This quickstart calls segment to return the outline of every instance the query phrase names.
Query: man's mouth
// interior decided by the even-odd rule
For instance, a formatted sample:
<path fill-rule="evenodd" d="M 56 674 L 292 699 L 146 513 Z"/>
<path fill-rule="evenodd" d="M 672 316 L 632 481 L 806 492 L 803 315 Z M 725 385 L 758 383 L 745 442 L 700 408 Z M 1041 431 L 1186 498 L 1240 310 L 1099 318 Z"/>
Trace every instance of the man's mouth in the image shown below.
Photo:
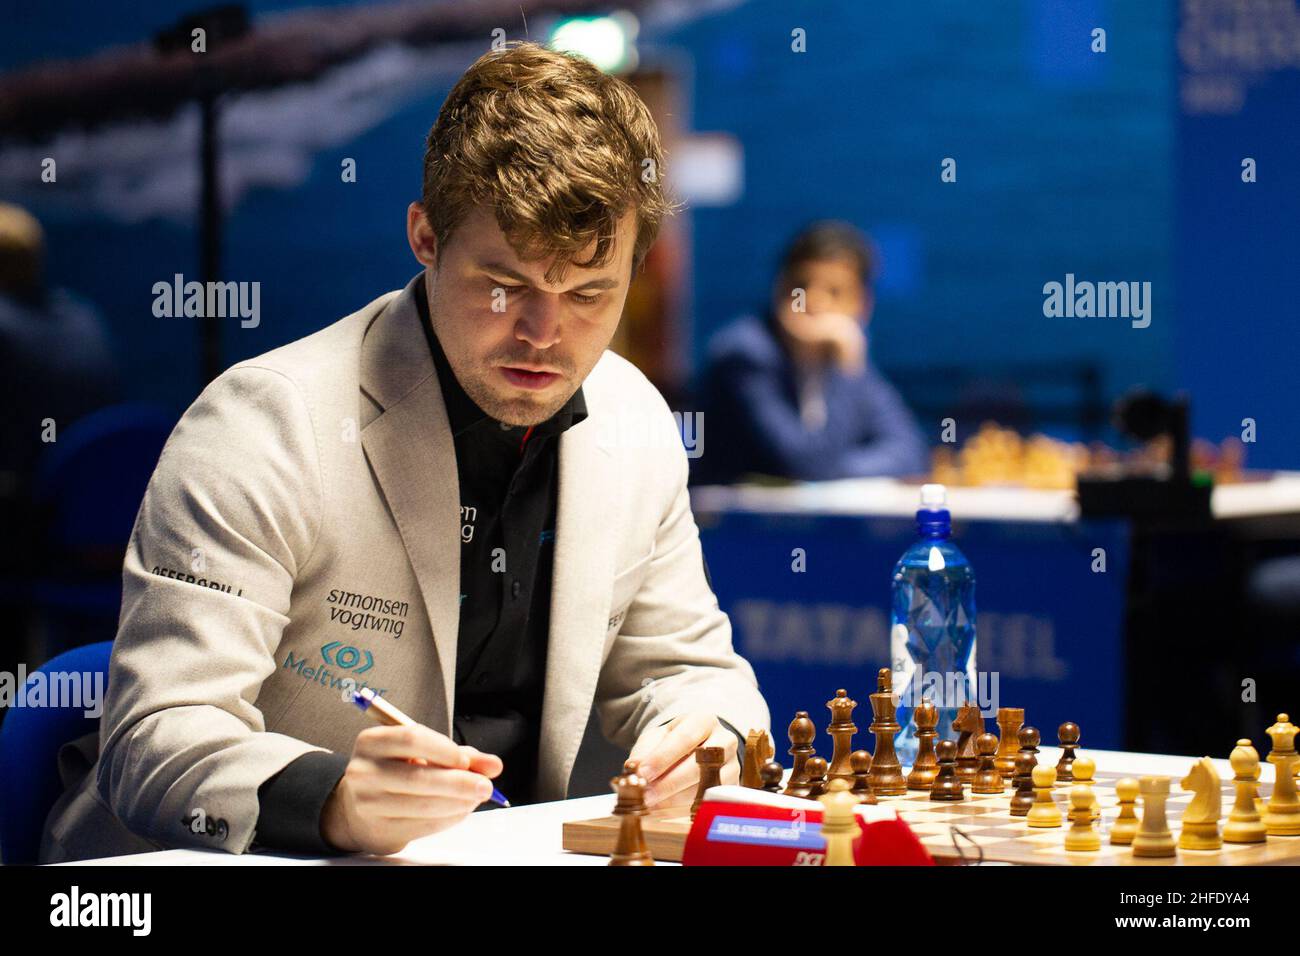
<path fill-rule="evenodd" d="M 501 366 L 501 372 L 508 382 L 519 387 L 534 390 L 544 389 L 560 378 L 559 372 L 515 366 Z"/>

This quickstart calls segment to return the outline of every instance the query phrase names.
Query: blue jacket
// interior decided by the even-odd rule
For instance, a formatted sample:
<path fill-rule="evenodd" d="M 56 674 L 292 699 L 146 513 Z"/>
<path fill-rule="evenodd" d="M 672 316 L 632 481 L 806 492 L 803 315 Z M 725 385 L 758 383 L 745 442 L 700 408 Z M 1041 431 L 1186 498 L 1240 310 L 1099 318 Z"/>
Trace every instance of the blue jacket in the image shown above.
<path fill-rule="evenodd" d="M 822 480 L 854 477 L 919 474 L 928 468 L 926 446 L 911 415 L 896 391 L 869 362 L 862 373 L 852 376 L 827 368 L 824 380 L 825 426 L 812 431 L 801 418 L 794 364 L 769 323 L 749 316 L 724 327 L 711 341 L 701 391 L 704 430 L 701 456 L 693 460 L 692 480 L 698 483 L 727 483 L 753 472 L 800 480 Z"/>

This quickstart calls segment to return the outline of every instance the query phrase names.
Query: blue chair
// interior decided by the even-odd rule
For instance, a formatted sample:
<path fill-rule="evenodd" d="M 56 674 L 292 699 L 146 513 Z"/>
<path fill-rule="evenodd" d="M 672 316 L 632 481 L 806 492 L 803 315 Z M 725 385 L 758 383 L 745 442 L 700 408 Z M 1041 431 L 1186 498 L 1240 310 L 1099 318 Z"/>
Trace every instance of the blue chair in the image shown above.
<path fill-rule="evenodd" d="M 45 818 L 63 790 L 58 771 L 57 756 L 62 745 L 97 729 L 100 720 L 83 716 L 84 707 L 10 707 L 0 729 L 0 859 L 5 865 L 37 862 Z M 38 673 L 63 672 L 103 673 L 105 696 L 112 641 L 76 647 L 46 662 L 26 680 L 29 690 Z"/>

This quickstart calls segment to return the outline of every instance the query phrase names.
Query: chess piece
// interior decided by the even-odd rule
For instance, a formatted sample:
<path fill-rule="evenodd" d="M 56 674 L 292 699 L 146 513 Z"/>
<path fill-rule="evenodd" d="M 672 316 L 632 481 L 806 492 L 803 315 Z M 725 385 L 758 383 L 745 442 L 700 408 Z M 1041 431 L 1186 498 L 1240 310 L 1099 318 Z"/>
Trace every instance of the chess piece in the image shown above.
<path fill-rule="evenodd" d="M 1297 728 L 1285 714 L 1279 714 L 1277 723 L 1266 729 L 1272 744 L 1269 760 L 1276 763 L 1274 786 L 1263 817 L 1268 836 L 1300 836 L 1300 799 L 1297 795 L 1297 783 L 1292 771 L 1296 762 L 1295 739 Z"/>
<path fill-rule="evenodd" d="M 979 759 L 979 765 L 972 782 L 972 794 L 1002 794 L 1005 788 L 1003 780 L 995 765 L 998 740 L 996 736 L 988 732 L 978 735 L 975 741 L 975 749 Z"/>
<path fill-rule="evenodd" d="M 1000 735 L 995 764 L 998 771 L 1005 780 L 1009 780 L 1014 776 L 1016 759 L 1019 749 L 1018 733 L 1024 723 L 1024 709 L 1003 707 L 998 709 L 996 719 Z"/>
<path fill-rule="evenodd" d="M 1076 757 L 1075 753 L 1080 737 L 1080 729 L 1075 722 L 1064 722 L 1058 729 L 1058 742 L 1062 752 L 1056 768 L 1058 784 L 1069 783 L 1073 781 L 1072 767 Z"/>
<path fill-rule="evenodd" d="M 1054 799 L 1052 791 L 1056 777 L 1056 768 L 1048 766 L 1036 766 L 1032 772 L 1035 799 L 1027 814 L 1028 826 L 1038 828 L 1054 828 L 1061 827 L 1063 821 L 1062 814 Z"/>
<path fill-rule="evenodd" d="M 1130 845 L 1140 825 L 1135 811 L 1139 788 L 1139 782 L 1130 776 L 1117 781 L 1115 787 L 1118 800 L 1119 814 L 1110 831 L 1110 844 L 1126 846 Z"/>
<path fill-rule="evenodd" d="M 1245 844 L 1266 842 L 1267 837 L 1266 828 L 1256 803 L 1258 788 L 1257 780 L 1260 769 L 1260 757 L 1249 739 L 1239 739 L 1230 756 L 1230 763 L 1234 772 L 1235 801 L 1222 833 L 1223 840 L 1228 843 Z"/>
<path fill-rule="evenodd" d="M 622 775 L 615 777 L 610 784 L 617 794 L 617 802 L 613 814 L 620 822 L 618 837 L 609 865 L 614 866 L 647 866 L 655 865 L 648 849 L 642 829 L 641 818 L 647 813 L 645 798 L 646 779 L 638 773 L 639 761 L 629 760 L 624 763 Z"/>
<path fill-rule="evenodd" d="M 827 773 L 828 765 L 825 758 L 815 756 L 809 758 L 805 765 L 805 772 L 807 779 L 807 798 L 816 799 L 827 793 Z"/>
<path fill-rule="evenodd" d="M 871 787 L 869 773 L 871 765 L 871 754 L 865 750 L 856 750 L 850 756 L 850 765 L 853 772 L 854 781 L 851 791 L 861 803 L 872 805 L 878 803 Z"/>
<path fill-rule="evenodd" d="M 1101 841 L 1095 825 L 1093 813 L 1096 797 L 1091 786 L 1075 784 L 1069 792 L 1071 826 L 1065 835 L 1064 848 L 1068 851 L 1100 851 Z"/>
<path fill-rule="evenodd" d="M 695 757 L 699 770 L 699 778 L 694 799 L 690 808 L 690 817 L 693 822 L 700 806 L 703 803 L 707 789 L 721 785 L 721 769 L 725 759 L 725 748 L 709 746 L 695 749 Z"/>
<path fill-rule="evenodd" d="M 841 779 L 851 782 L 853 778 L 849 761 L 852 750 L 852 738 L 859 728 L 853 723 L 852 714 L 857 705 L 856 701 L 850 699 L 843 688 L 836 692 L 835 697 L 826 704 L 832 715 L 831 722 L 826 731 L 833 739 L 833 755 L 828 771 L 828 780 Z"/>
<path fill-rule="evenodd" d="M 1181 789 L 1196 794 L 1182 815 L 1182 825 L 1178 845 L 1180 849 L 1201 850 L 1216 850 L 1222 848 L 1222 840 L 1219 831 L 1219 822 L 1221 815 L 1222 782 L 1209 757 L 1201 757 L 1192 767 L 1188 774 L 1180 782 Z"/>
<path fill-rule="evenodd" d="M 897 702 L 892 693 L 892 671 L 888 668 L 881 668 L 878 672 L 877 691 L 869 696 L 873 714 L 873 721 L 868 730 L 875 736 L 875 745 L 870 772 L 870 781 L 873 792 L 878 796 L 904 795 L 908 790 L 895 749 L 894 740 L 901 728 L 896 719 Z"/>
<path fill-rule="evenodd" d="M 1032 774 L 1035 764 L 1035 759 L 1033 755 L 1025 751 L 1020 751 L 1017 755 L 1014 782 L 1015 792 L 1010 801 L 1010 815 L 1019 817 L 1027 815 L 1034 802 L 1034 792 Z"/>
<path fill-rule="evenodd" d="M 1028 753 L 1032 758 L 1031 768 L 1037 765 L 1037 756 L 1039 752 L 1040 734 L 1036 728 L 1026 725 L 1021 728 L 1017 735 L 1021 753 Z"/>
<path fill-rule="evenodd" d="M 753 789 L 761 789 L 761 768 L 774 755 L 774 747 L 770 736 L 765 729 L 750 729 L 746 736 L 744 758 L 742 765 L 741 786 Z"/>
<path fill-rule="evenodd" d="M 954 742 L 942 739 L 937 745 L 938 770 L 930 789 L 930 800 L 935 801 L 955 802 L 965 800 L 964 786 L 956 772 L 956 746 Z"/>
<path fill-rule="evenodd" d="M 1139 827 L 1132 840 L 1132 851 L 1135 857 L 1156 858 L 1176 856 L 1176 844 L 1167 824 L 1166 807 L 1170 791 L 1170 779 L 1163 776 L 1143 776 L 1138 780 L 1143 809 Z"/>
<path fill-rule="evenodd" d="M 918 751 L 913 767 L 907 777 L 907 790 L 929 791 L 938 771 L 938 766 L 935 750 L 935 741 L 938 735 L 935 729 L 938 722 L 938 712 L 931 700 L 927 697 L 923 697 L 921 702 L 914 710 L 913 721 L 917 729 Z"/>
<path fill-rule="evenodd" d="M 854 843 L 861 832 L 856 813 L 857 799 L 851 794 L 849 783 L 841 777 L 829 780 L 827 793 L 819 798 L 824 808 L 822 817 L 821 832 L 826 844 L 823 866 L 855 866 Z"/>
<path fill-rule="evenodd" d="M 784 769 L 779 762 L 772 760 L 767 760 L 760 769 L 761 789 L 768 793 L 777 794 L 781 792 L 781 783 L 784 773 Z"/>
<path fill-rule="evenodd" d="M 1085 756 L 1080 756 L 1075 759 L 1072 769 L 1075 784 L 1086 786 L 1090 791 L 1094 787 L 1095 762 L 1092 758 Z M 1092 816 L 1094 820 L 1100 819 L 1101 814 L 1098 801 L 1094 800 L 1091 805 Z"/>
<path fill-rule="evenodd" d="M 959 732 L 957 743 L 957 774 L 964 784 L 972 782 L 978 767 L 978 757 L 974 748 L 974 738 L 985 731 L 984 722 L 977 705 L 968 701 L 959 708 L 953 720 L 953 729 Z"/>
<path fill-rule="evenodd" d="M 815 728 L 807 712 L 799 711 L 789 726 L 788 735 L 792 746 L 788 752 L 794 759 L 792 770 L 786 785 L 785 795 L 806 796 L 806 792 L 795 792 L 806 790 L 807 779 L 805 773 L 805 763 L 815 752 L 812 742 L 815 737 Z"/>
<path fill-rule="evenodd" d="M 1282 713 L 1277 716 L 1277 722 L 1275 726 L 1279 727 L 1284 735 L 1289 727 L 1291 733 L 1289 744 L 1284 744 L 1280 747 L 1275 742 L 1267 758 L 1268 762 L 1278 766 L 1286 757 L 1298 757 L 1294 741 L 1295 727 L 1291 724 L 1288 714 Z M 1270 732 L 1270 739 L 1275 736 Z"/>

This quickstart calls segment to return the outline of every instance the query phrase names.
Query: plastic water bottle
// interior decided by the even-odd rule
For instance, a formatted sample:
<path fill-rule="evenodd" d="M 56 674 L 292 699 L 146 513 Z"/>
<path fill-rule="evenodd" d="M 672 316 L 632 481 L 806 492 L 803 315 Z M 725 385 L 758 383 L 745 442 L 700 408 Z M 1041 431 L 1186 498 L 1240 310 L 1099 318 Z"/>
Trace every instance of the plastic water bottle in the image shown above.
<path fill-rule="evenodd" d="M 923 696 L 929 697 L 939 713 L 938 739 L 956 739 L 951 726 L 959 707 L 968 700 L 975 700 L 976 632 L 975 577 L 971 564 L 951 540 L 951 516 L 946 507 L 946 488 L 938 484 L 925 484 L 921 490 L 921 507 L 916 513 L 917 541 L 904 553 L 895 566 L 892 580 L 891 651 L 895 693 L 899 696 L 898 721 L 903 726 L 895 741 L 901 764 L 913 764 L 918 744 L 910 717 Z"/>

